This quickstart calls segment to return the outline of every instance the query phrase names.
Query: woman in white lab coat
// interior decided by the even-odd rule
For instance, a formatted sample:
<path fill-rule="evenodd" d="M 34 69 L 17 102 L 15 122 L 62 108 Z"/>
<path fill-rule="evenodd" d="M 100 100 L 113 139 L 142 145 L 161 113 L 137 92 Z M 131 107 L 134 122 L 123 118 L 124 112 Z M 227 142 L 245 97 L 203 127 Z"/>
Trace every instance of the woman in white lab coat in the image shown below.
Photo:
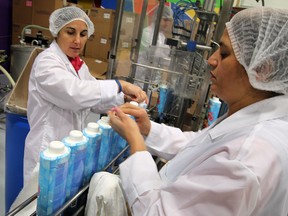
<path fill-rule="evenodd" d="M 61 140 L 68 135 L 71 130 L 83 130 L 86 126 L 84 123 L 87 116 L 91 109 L 98 113 L 104 113 L 112 107 L 124 103 L 124 95 L 131 98 L 136 101 L 140 102 L 147 99 L 146 93 L 139 88 L 125 81 L 111 80 L 97 80 L 90 75 L 87 65 L 78 57 L 82 52 L 86 42 L 89 37 L 94 31 L 94 25 L 84 11 L 76 7 L 66 7 L 54 11 L 51 15 L 49 21 L 49 26 L 51 33 L 55 39 L 49 47 L 38 55 L 33 65 L 29 82 L 29 90 L 27 114 L 30 127 L 30 131 L 26 139 L 25 145 L 24 162 L 24 185 L 28 182 L 32 172 L 39 160 L 40 152 L 45 149 L 50 142 L 56 140 Z"/>
<path fill-rule="evenodd" d="M 165 33 L 169 33 L 169 29 L 171 31 L 172 24 L 173 20 L 173 13 L 172 9 L 168 6 L 165 5 L 163 9 L 162 16 L 160 21 L 158 37 L 157 42 L 157 46 L 165 48 L 169 48 L 169 46 L 165 44 Z M 157 19 L 158 10 L 156 10 L 153 15 L 153 18 L 151 24 L 145 28 L 143 30 L 141 41 L 141 50 L 147 50 L 152 44 L 153 36 L 155 27 L 156 17 Z"/>
<path fill-rule="evenodd" d="M 120 174 L 122 186 L 133 215 L 145 216 L 168 215 L 190 215 L 205 216 L 209 215 L 226 216 L 287 216 L 288 212 L 288 39 L 288 10 L 259 7 L 244 10 L 238 13 L 226 24 L 226 28 L 220 42 L 220 48 L 209 58 L 208 62 L 211 67 L 211 91 L 228 104 L 228 112 L 209 127 L 199 132 L 183 132 L 179 129 L 149 121 L 145 110 L 128 104 L 121 107 L 112 109 L 109 113 L 112 127 L 122 135 L 128 142 L 131 148 L 131 156 L 120 165 Z M 159 173 L 151 155 L 156 155 L 168 160 Z M 136 116 L 136 123 L 122 112 Z"/>
<path fill-rule="evenodd" d="M 158 13 L 158 9 L 154 12 L 151 24 L 147 26 L 147 27 L 143 29 L 138 59 L 138 63 L 146 65 L 153 65 L 157 64 L 157 66 L 161 65 L 161 59 L 169 59 L 170 49 L 169 45 L 165 44 L 166 37 L 165 34 L 171 34 L 172 29 L 171 29 L 173 21 L 173 12 L 170 7 L 165 5 L 163 9 L 161 20 L 160 20 L 158 36 L 156 45 L 152 46 L 152 42 L 155 28 L 155 24 Z M 135 76 L 136 80 L 134 84 L 143 88 L 143 81 L 151 81 L 152 75 L 151 70 L 143 67 L 137 67 Z M 156 82 L 161 80 L 152 80 Z"/>

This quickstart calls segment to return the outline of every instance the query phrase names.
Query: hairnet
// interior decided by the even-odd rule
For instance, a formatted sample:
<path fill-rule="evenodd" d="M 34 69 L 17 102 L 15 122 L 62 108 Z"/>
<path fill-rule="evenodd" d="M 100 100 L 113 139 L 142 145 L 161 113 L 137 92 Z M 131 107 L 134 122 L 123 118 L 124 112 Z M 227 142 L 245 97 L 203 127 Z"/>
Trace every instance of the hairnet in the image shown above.
<path fill-rule="evenodd" d="M 66 7 L 60 8 L 56 10 L 50 15 L 49 22 L 49 28 L 51 33 L 53 37 L 57 37 L 58 32 L 67 24 L 71 22 L 76 20 L 80 20 L 86 23 L 88 30 L 88 37 L 89 37 L 93 34 L 94 30 L 94 25 L 90 19 L 85 12 L 81 9 L 77 7 L 73 6 L 68 6 L 70 7 Z"/>
<path fill-rule="evenodd" d="M 168 18 L 173 19 L 173 10 L 169 7 L 165 5 L 163 9 L 162 18 Z"/>
<path fill-rule="evenodd" d="M 255 8 L 249 8 L 237 13 L 226 25 L 235 55 L 240 64 L 243 65 L 247 73 L 252 86 L 257 89 L 287 94 L 288 92 L 288 9 L 275 9 L 263 7 L 257 7 Z"/>
<path fill-rule="evenodd" d="M 165 5 L 164 6 L 162 14 L 162 18 L 174 19 L 173 18 L 173 11 L 169 6 Z M 155 23 L 158 14 L 159 8 L 158 6 L 157 11 L 156 9 L 153 16 L 153 20 Z"/>

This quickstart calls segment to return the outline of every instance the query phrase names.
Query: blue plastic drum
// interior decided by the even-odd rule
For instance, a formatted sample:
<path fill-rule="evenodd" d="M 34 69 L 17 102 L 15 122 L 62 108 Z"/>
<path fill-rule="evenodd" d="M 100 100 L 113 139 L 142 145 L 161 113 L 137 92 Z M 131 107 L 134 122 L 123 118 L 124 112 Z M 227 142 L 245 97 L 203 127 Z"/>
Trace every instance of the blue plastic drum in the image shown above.
<path fill-rule="evenodd" d="M 12 204 L 16 198 L 23 186 L 23 164 L 24 152 L 25 140 L 28 133 L 30 129 L 27 118 L 26 116 L 10 113 L 6 113 L 6 130 L 5 161 L 5 166 L 6 170 L 5 179 L 5 201 L 6 213 L 8 212 Z"/>

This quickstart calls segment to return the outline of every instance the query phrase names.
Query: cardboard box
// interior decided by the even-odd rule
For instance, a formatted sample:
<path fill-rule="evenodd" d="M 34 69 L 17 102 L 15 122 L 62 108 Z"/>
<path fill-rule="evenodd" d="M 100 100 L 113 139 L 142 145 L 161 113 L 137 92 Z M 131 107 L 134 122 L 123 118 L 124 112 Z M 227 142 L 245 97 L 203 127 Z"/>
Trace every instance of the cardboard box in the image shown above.
<path fill-rule="evenodd" d="M 17 114 L 23 115 L 27 115 L 27 109 L 28 89 L 28 85 L 31 69 L 35 59 L 38 55 L 39 53 L 43 51 L 43 49 L 39 48 L 35 48 L 31 53 L 30 57 L 29 57 L 27 62 L 23 69 L 23 70 L 16 83 L 9 96 L 7 100 L 6 106 L 6 110 Z"/>
<path fill-rule="evenodd" d="M 117 62 L 115 75 L 121 77 L 128 77 L 130 73 L 131 68 L 131 64 L 130 55 L 131 54 L 130 49 L 121 49 L 119 48 L 117 52 L 117 57 L 116 62 Z"/>
<path fill-rule="evenodd" d="M 32 0 L 13 0 L 12 10 L 12 21 L 13 23 L 32 24 L 32 9 L 33 3 L 32 5 Z"/>
<path fill-rule="evenodd" d="M 107 62 L 92 58 L 84 57 L 82 57 L 82 59 L 86 64 L 87 65 L 92 76 L 98 79 L 105 79 L 106 77 L 106 73 L 108 68 L 108 64 Z"/>
<path fill-rule="evenodd" d="M 77 6 L 81 5 L 81 8 L 88 9 L 94 8 L 93 7 L 94 3 L 95 5 L 94 0 L 77 0 L 79 1 L 75 1 L 78 3 L 73 5 L 77 5 Z M 74 3 L 68 3 L 67 1 L 68 6 L 69 5 L 70 5 Z"/>
<path fill-rule="evenodd" d="M 32 23 L 36 25 L 39 25 L 43 27 L 49 27 L 49 19 L 50 15 L 55 9 L 62 8 L 64 5 L 63 0 L 49 0 L 45 1 L 41 0 L 33 0 L 33 8 Z"/>
<path fill-rule="evenodd" d="M 123 15 L 121 25 L 120 35 L 122 36 L 122 35 L 126 37 L 132 37 L 136 38 L 137 36 L 139 25 L 140 18 L 139 14 L 136 14 L 132 12 L 124 12 Z"/>
<path fill-rule="evenodd" d="M 133 48 L 133 44 L 134 38 L 133 40 L 132 36 L 120 35 L 118 45 L 118 50 L 121 49 L 127 49 L 131 50 L 132 46 Z"/>
<path fill-rule="evenodd" d="M 84 56 L 87 57 L 88 57 L 105 61 L 109 58 L 110 47 L 111 43 L 111 38 L 107 36 L 99 34 L 100 33 L 93 33 L 95 34 L 91 35 L 86 44 L 85 49 Z"/>
<path fill-rule="evenodd" d="M 88 13 L 89 18 L 90 18 L 94 25 L 95 31 L 95 33 L 98 33 L 105 36 L 110 37 L 112 36 L 113 27 L 115 18 L 115 11 L 110 9 L 96 8 L 92 8 Z"/>

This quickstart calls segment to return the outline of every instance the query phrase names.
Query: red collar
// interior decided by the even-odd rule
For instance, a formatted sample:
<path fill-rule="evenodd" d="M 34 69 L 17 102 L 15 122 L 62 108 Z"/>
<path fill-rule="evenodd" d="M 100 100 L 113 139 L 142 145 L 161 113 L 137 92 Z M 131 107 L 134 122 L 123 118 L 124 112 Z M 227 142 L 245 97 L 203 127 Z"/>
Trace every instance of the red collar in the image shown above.
<path fill-rule="evenodd" d="M 73 58 L 75 59 L 68 57 L 71 63 L 76 71 L 77 73 L 81 67 L 83 63 L 83 62 L 78 55 L 77 57 Z"/>

